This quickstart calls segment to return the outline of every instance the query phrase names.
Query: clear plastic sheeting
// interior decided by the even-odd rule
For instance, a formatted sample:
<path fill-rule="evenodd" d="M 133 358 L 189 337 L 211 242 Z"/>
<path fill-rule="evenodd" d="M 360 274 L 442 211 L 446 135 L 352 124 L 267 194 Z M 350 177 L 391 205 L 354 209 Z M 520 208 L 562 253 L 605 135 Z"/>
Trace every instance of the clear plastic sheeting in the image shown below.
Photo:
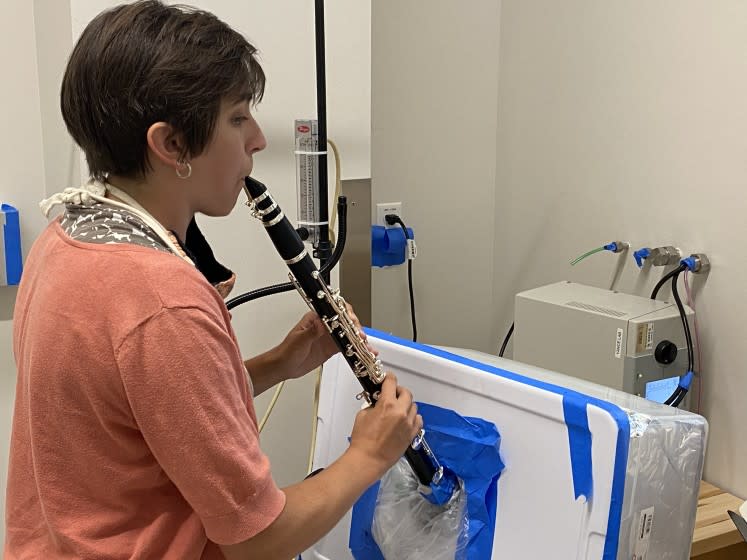
<path fill-rule="evenodd" d="M 419 482 L 405 461 L 400 459 L 387 473 L 382 479 L 377 497 L 372 530 L 373 536 L 385 560 L 461 560 L 466 558 L 469 522 L 466 512 L 466 495 L 462 487 L 458 488 L 447 503 L 442 506 L 435 505 L 423 497 L 419 491 Z"/>
<path fill-rule="evenodd" d="M 661 560 L 681 560 L 689 558 L 695 513 L 693 502 L 697 497 L 702 466 L 704 443 L 707 432 L 705 421 L 698 421 L 698 416 L 677 414 L 675 409 L 658 406 L 654 414 L 628 411 L 631 429 L 626 472 L 627 483 L 621 518 L 621 536 L 628 535 L 627 543 L 622 537 L 617 558 L 641 558 Z"/>

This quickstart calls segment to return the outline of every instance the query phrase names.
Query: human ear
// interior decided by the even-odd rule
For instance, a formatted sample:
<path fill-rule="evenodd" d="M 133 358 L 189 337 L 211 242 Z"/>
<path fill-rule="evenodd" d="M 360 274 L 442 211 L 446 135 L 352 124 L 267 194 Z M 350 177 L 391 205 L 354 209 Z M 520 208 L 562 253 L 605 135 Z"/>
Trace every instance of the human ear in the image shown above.
<path fill-rule="evenodd" d="M 180 135 L 176 133 L 172 126 L 164 122 L 158 122 L 151 125 L 147 132 L 147 143 L 152 154 L 168 167 L 176 168 L 179 162 L 183 162 L 185 153 L 184 144 Z"/>

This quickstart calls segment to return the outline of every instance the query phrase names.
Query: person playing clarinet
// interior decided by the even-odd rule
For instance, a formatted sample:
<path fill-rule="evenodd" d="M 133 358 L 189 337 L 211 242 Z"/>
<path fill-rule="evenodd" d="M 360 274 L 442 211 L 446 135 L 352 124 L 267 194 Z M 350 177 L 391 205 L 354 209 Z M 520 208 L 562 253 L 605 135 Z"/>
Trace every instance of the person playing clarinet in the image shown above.
<path fill-rule="evenodd" d="M 423 426 L 410 393 L 389 373 L 381 385 L 377 404 L 357 414 L 348 451 L 318 475 L 282 489 L 275 484 L 268 459 L 260 447 L 254 398 L 274 385 L 313 370 L 338 350 L 321 320 L 310 311 L 274 349 L 244 361 L 224 301 L 235 276 L 217 262 L 194 220 L 194 215 L 224 216 L 231 212 L 266 141 L 251 109 L 262 97 L 266 80 L 252 44 L 209 12 L 144 0 L 107 9 L 89 23 L 71 53 L 61 87 L 61 110 L 69 132 L 85 154 L 92 179 L 80 188 L 70 188 L 42 202 L 44 212 L 61 205 L 62 211 L 33 243 L 18 292 L 14 318 L 14 352 L 18 373 L 6 500 L 5 559 L 148 559 L 209 560 L 290 559 L 317 541 L 341 519 L 361 494 L 403 455 Z"/>

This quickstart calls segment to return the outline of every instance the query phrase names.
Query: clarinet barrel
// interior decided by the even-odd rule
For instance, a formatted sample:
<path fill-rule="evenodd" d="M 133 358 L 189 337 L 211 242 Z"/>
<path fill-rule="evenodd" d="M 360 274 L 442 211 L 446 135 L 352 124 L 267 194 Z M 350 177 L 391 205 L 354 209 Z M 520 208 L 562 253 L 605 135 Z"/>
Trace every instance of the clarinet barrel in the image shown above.
<path fill-rule="evenodd" d="M 290 269 L 290 278 L 306 302 L 320 317 L 363 389 L 359 397 L 363 398 L 374 406 L 380 394 L 380 389 L 386 375 L 380 362 L 367 346 L 349 315 L 345 301 L 338 290 L 333 290 L 328 286 L 311 258 L 298 234 L 264 185 L 252 178 L 246 176 L 244 189 L 249 199 L 247 203 L 253 216 L 261 221 L 278 252 Z M 405 457 L 422 486 L 434 489 L 444 481 L 444 471 L 426 442 L 423 430 L 405 451 Z"/>

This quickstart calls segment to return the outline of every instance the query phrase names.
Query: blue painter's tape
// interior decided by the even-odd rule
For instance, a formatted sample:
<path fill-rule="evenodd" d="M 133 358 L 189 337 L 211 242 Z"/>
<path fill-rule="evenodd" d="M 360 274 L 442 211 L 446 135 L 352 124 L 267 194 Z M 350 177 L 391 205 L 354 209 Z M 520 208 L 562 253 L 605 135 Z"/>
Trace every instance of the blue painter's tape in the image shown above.
<path fill-rule="evenodd" d="M 406 252 L 407 240 L 401 227 L 394 227 L 386 228 L 383 226 L 373 225 L 371 231 L 371 245 L 372 265 L 377 267 L 392 266 L 404 263 L 406 260 Z M 414 234 L 412 228 L 407 228 L 409 238 L 414 239 Z"/>
<path fill-rule="evenodd" d="M 16 208 L 8 204 L 2 204 L 0 208 L 4 216 L 5 220 L 3 228 L 5 263 L 6 279 L 8 285 L 15 285 L 19 284 L 22 272 L 22 256 L 20 234 L 20 226 L 18 212 Z"/>
<path fill-rule="evenodd" d="M 385 560 L 374 540 L 372 530 L 376 501 L 380 484 L 378 481 L 368 489 L 355 504 L 353 508 L 352 514 L 349 545 L 354 558 L 359 559 L 364 558 L 370 560 Z"/>
<path fill-rule="evenodd" d="M 473 360 L 436 348 L 397 337 L 387 333 L 366 327 L 365 331 L 372 336 L 398 345 L 407 347 L 479 370 L 563 396 L 572 393 L 588 405 L 593 405 L 607 412 L 618 425 L 612 488 L 610 498 L 611 500 L 603 556 L 603 560 L 616 560 L 619 541 L 626 469 L 630 436 L 630 425 L 626 412 L 614 404 L 558 386 Z"/>
<path fill-rule="evenodd" d="M 593 481 L 591 444 L 591 433 L 588 426 L 587 407 L 586 401 L 578 398 L 575 394 L 570 393 L 563 396 L 563 407 L 566 426 L 568 431 L 571 465 L 574 488 L 574 494 L 576 499 L 583 495 L 588 502 L 592 499 Z"/>

